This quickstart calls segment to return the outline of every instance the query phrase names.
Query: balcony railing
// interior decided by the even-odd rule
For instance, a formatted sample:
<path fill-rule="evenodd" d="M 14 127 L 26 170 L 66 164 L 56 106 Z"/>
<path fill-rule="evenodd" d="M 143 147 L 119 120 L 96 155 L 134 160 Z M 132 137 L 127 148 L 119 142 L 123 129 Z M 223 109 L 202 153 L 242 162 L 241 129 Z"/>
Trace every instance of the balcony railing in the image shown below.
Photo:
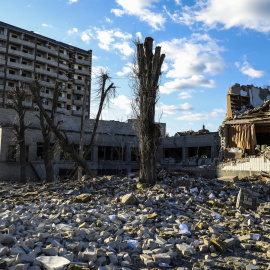
<path fill-rule="evenodd" d="M 83 104 L 83 100 L 73 100 L 73 105 L 82 106 Z"/>
<path fill-rule="evenodd" d="M 58 75 L 58 79 L 66 82 L 68 81 L 68 77 L 64 75 Z"/>
<path fill-rule="evenodd" d="M 47 75 L 51 77 L 56 78 L 57 76 L 58 75 L 54 72 L 45 70 L 40 68 L 36 68 L 36 72 L 42 74 Z"/>
<path fill-rule="evenodd" d="M 36 59 L 37 61 L 48 64 L 52 66 L 57 67 L 58 65 L 56 61 L 50 60 L 46 58 L 42 57 L 38 57 L 37 55 Z"/>
<path fill-rule="evenodd" d="M 14 43 L 23 45 L 33 48 L 35 47 L 35 43 L 33 42 L 22 40 L 24 39 L 10 37 L 9 40 L 9 41 Z"/>
<path fill-rule="evenodd" d="M 69 68 L 67 64 L 63 64 L 59 63 L 59 68 L 63 70 L 67 71 Z"/>
<path fill-rule="evenodd" d="M 90 65 L 89 61 L 80 59 L 75 59 L 75 63 L 88 66 Z"/>
<path fill-rule="evenodd" d="M 72 110 L 72 115 L 75 116 L 81 116 L 82 115 L 82 111 L 80 111 Z"/>
<path fill-rule="evenodd" d="M 7 36 L 5 35 L 0 35 L 0 40 L 7 40 Z"/>
<path fill-rule="evenodd" d="M 29 53 L 25 53 L 19 50 L 14 50 L 10 49 L 9 48 L 8 53 L 15 56 L 22 57 L 32 60 L 34 60 L 34 55 Z"/>
<path fill-rule="evenodd" d="M 85 81 L 83 80 L 75 79 L 74 82 L 76 84 L 84 85 Z"/>
<path fill-rule="evenodd" d="M 30 65 L 24 65 L 22 64 L 9 61 L 7 63 L 8 68 L 9 67 L 10 67 L 18 69 L 26 70 L 32 72 L 34 71 L 34 67 Z"/>
<path fill-rule="evenodd" d="M 74 89 L 73 92 L 73 94 L 82 95 L 84 94 L 84 90 L 82 90 Z"/>
<path fill-rule="evenodd" d="M 37 49 L 51 54 L 55 56 L 59 55 L 58 54 L 58 50 L 50 49 L 48 47 L 40 46 L 42 45 L 37 45 Z"/>
<path fill-rule="evenodd" d="M 69 60 L 69 56 L 66 54 L 60 53 L 59 57 L 60 55 L 60 59 L 61 58 L 65 60 Z"/>
<path fill-rule="evenodd" d="M 83 70 L 75 69 L 75 73 L 77 74 L 84 75 L 89 75 L 89 70 Z"/>
<path fill-rule="evenodd" d="M 59 96 L 58 100 L 61 102 L 67 102 L 67 98 L 65 97 Z"/>

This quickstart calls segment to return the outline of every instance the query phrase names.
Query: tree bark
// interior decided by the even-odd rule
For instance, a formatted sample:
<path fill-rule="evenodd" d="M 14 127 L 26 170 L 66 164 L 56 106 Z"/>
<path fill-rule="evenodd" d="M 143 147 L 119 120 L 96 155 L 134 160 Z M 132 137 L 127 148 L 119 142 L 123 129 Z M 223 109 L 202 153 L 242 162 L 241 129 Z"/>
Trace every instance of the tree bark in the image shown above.
<path fill-rule="evenodd" d="M 161 74 L 161 67 L 165 57 L 165 54 L 160 55 L 161 47 L 156 47 L 154 56 L 152 51 L 153 41 L 152 37 L 147 37 L 144 42 L 144 44 L 137 44 L 137 56 L 139 87 L 139 91 L 138 95 L 139 101 L 139 113 L 138 120 L 139 128 L 140 148 L 139 146 L 141 163 L 140 164 L 140 177 L 139 175 L 140 182 L 145 183 L 154 184 L 157 178 L 156 173 L 156 156 L 157 150 L 160 144 L 160 130 L 159 125 L 155 124 L 155 106 L 157 101 L 158 85 L 159 78 Z"/>

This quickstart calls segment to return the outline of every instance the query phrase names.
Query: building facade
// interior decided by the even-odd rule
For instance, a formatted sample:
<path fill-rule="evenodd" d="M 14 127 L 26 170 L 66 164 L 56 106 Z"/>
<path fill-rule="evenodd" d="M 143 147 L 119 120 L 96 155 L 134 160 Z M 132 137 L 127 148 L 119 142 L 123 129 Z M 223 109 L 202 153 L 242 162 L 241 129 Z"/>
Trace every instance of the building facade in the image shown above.
<path fill-rule="evenodd" d="M 87 93 L 86 113 L 89 117 L 90 105 L 91 81 L 92 57 L 92 50 L 86 51 L 72 46 L 40 35 L 2 22 L 0 22 L 0 106 L 5 107 L 9 106 L 10 102 L 7 98 L 7 92 L 16 86 L 19 82 L 27 87 L 27 84 L 31 83 L 33 79 L 38 79 L 42 88 L 41 95 L 45 110 L 50 110 L 52 105 L 53 93 L 56 81 L 60 82 L 61 88 L 61 94 L 59 98 L 57 112 L 68 115 L 78 116 L 82 116 L 83 95 L 85 89 Z M 34 106 L 30 96 L 28 99 L 24 101 L 24 105 L 30 109 Z"/>

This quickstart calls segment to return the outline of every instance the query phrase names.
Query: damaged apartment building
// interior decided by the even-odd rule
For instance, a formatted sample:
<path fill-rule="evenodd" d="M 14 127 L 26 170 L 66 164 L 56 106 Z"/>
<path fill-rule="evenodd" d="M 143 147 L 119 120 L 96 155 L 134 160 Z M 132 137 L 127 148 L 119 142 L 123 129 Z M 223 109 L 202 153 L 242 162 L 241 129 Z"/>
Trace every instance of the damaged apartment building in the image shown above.
<path fill-rule="evenodd" d="M 229 175 L 247 176 L 253 174 L 259 174 L 262 172 L 270 172 L 270 92 L 269 87 L 264 88 L 256 87 L 252 85 L 242 86 L 236 84 L 229 88 L 227 96 L 227 114 L 220 128 L 221 146 L 220 157 L 223 161 L 218 168 L 218 173 L 220 176 Z"/>
<path fill-rule="evenodd" d="M 84 92 L 86 91 L 87 100 L 86 105 L 85 144 L 90 141 L 94 120 L 89 118 L 90 113 L 92 50 L 86 51 L 81 49 L 2 22 L 0 22 L 0 180 L 18 180 L 20 176 L 19 151 L 14 140 L 14 133 L 12 127 L 16 114 L 7 95 L 19 82 L 27 88 L 33 79 L 37 79 L 42 87 L 41 95 L 44 108 L 48 111 L 51 111 L 55 82 L 61 82 L 61 94 L 58 101 L 56 120 L 61 122 L 61 128 L 65 131 L 71 142 L 78 148 L 80 137 L 80 130 Z M 87 158 L 87 162 L 96 174 L 104 174 L 127 173 L 138 170 L 140 166 L 139 159 L 139 143 L 138 134 L 133 130 L 137 120 L 128 120 L 127 122 L 109 121 L 100 121 L 92 151 Z M 208 132 L 204 127 L 197 133 L 179 133 L 173 137 L 166 138 L 166 123 L 159 123 L 161 130 L 162 143 L 158 152 L 157 161 L 163 168 L 175 169 L 189 165 L 191 166 L 205 164 L 209 164 L 217 156 L 219 143 L 217 133 Z M 27 111 L 25 121 L 30 124 L 26 131 L 26 169 L 28 178 L 40 180 L 45 179 L 45 167 L 43 159 L 43 139 L 35 105 L 30 95 L 22 102 Z M 62 178 L 70 176 L 74 170 L 74 162 L 61 151 L 54 135 L 51 142 L 54 149 L 54 175 Z"/>

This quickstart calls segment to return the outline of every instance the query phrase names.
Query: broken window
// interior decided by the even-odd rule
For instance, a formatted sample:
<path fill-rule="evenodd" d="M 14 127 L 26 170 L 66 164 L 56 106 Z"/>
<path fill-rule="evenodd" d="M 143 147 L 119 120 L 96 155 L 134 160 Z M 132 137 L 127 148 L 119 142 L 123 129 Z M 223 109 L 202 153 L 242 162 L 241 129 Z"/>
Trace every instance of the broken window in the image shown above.
<path fill-rule="evenodd" d="M 17 149 L 16 145 L 10 145 L 8 150 L 7 161 L 14 161 L 14 162 L 16 161 L 16 157 Z"/>
<path fill-rule="evenodd" d="M 44 143 L 42 142 L 37 142 L 37 157 L 43 159 L 43 153 Z"/>
<path fill-rule="evenodd" d="M 176 162 L 180 162 L 182 159 L 182 148 L 165 148 L 164 151 L 164 158 L 171 158 L 175 159 Z"/>
<path fill-rule="evenodd" d="M 140 159 L 139 148 L 137 147 L 131 147 L 131 161 L 134 161 L 139 163 Z"/>

